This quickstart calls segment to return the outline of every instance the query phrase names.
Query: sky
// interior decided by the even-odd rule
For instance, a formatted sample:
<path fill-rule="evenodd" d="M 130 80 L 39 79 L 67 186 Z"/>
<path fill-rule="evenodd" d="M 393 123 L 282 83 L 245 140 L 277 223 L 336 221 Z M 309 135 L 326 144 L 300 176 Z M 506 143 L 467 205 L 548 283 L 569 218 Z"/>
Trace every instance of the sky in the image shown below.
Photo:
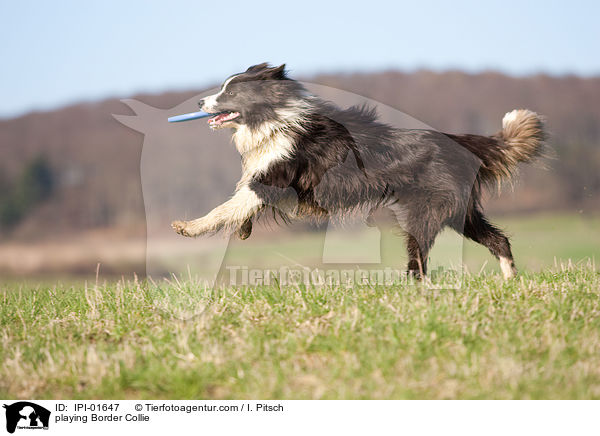
<path fill-rule="evenodd" d="M 0 0 L 0 79 L 0 118 L 10 118 L 35 110 L 48 110 L 72 103 L 114 97 L 125 98 L 137 93 L 204 88 L 216 84 L 231 74 L 263 61 L 279 64 L 285 62 L 293 75 L 305 77 L 315 73 L 363 72 L 393 69 L 408 71 L 424 68 L 439 71 L 457 69 L 474 72 L 492 69 L 518 76 L 534 74 L 600 76 L 600 25 L 600 1 L 415 1 L 411 2 L 391 1 L 327 2 L 323 0 L 283 1 L 231 0 L 189 1 L 59 1 Z"/>

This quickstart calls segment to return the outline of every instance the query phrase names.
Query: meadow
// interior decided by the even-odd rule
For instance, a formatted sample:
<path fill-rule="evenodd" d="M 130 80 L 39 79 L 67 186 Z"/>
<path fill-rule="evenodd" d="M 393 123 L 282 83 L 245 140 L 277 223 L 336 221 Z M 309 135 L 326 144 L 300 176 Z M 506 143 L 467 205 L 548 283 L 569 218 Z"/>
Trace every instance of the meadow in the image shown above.
<path fill-rule="evenodd" d="M 500 220 L 515 236 L 515 252 L 522 271 L 515 279 L 503 281 L 487 252 L 467 243 L 464 257 L 471 266 L 460 289 L 431 289 L 419 284 L 342 287 L 271 286 L 204 288 L 191 278 L 95 280 L 84 282 L 11 281 L 0 285 L 0 398 L 99 398 L 244 399 L 248 398 L 319 399 L 583 399 L 600 398 L 600 272 L 597 267 L 600 219 L 564 215 Z"/>

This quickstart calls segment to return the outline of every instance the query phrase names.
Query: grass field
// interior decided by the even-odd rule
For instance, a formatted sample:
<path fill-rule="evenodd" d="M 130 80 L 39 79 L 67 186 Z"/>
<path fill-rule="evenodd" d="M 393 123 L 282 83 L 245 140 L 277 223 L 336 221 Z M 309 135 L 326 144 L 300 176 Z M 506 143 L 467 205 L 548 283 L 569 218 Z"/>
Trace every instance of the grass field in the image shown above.
<path fill-rule="evenodd" d="M 571 233 L 558 239 L 566 230 L 553 219 L 553 227 L 542 220 L 520 224 L 529 229 L 529 243 L 518 236 L 515 251 L 521 254 L 522 263 L 537 262 L 540 268 L 523 271 L 516 279 L 504 282 L 494 268 L 465 276 L 461 290 L 432 290 L 418 285 L 358 286 L 353 289 L 322 287 L 242 287 L 211 290 L 195 285 L 193 281 L 101 281 L 78 285 L 12 283 L 0 285 L 0 398 L 206 398 L 363 399 L 514 398 L 600 398 L 600 274 L 593 260 L 578 260 L 594 256 L 596 234 L 589 234 L 589 227 L 567 226 Z M 573 261 L 553 261 L 566 253 Z M 579 238 L 590 246 L 575 246 Z M 476 250 L 466 258 L 478 256 Z M 554 253 L 547 246 L 556 246 Z"/>
<path fill-rule="evenodd" d="M 600 260 L 600 215 L 562 214 L 554 213 L 526 216 L 493 218 L 493 222 L 499 226 L 511 237 L 514 256 L 519 270 L 540 271 L 554 266 L 556 261 L 571 259 L 575 263 L 585 258 Z M 255 235 L 244 241 L 233 239 L 228 247 L 226 261 L 228 265 L 243 265 L 252 268 L 277 268 L 283 265 L 291 266 L 298 265 L 314 268 L 328 268 L 323 262 L 324 248 L 324 232 L 298 233 L 277 228 L 271 232 Z M 439 267 L 448 269 L 463 264 L 470 273 L 499 271 L 499 265 L 485 247 L 463 238 L 451 230 L 445 230 L 437 239 L 431 252 L 429 265 L 431 272 Z M 328 249 L 332 252 L 343 255 L 349 259 L 348 264 L 353 264 L 355 255 L 361 256 L 362 252 L 374 243 L 362 229 L 347 229 L 332 232 Z M 198 272 L 198 267 L 211 264 L 220 264 L 222 259 L 210 255 L 216 250 L 205 250 L 204 254 L 181 252 L 174 252 L 159 246 L 157 251 L 167 259 L 167 270 L 187 274 L 187 266 Z M 381 266 L 388 266 L 403 269 L 407 263 L 406 248 L 403 237 L 398 237 L 388 228 L 383 228 L 380 237 Z M 194 247 L 203 248 L 209 240 L 189 240 L 179 249 Z M 378 267 L 371 263 L 370 268 Z"/>
<path fill-rule="evenodd" d="M 432 291 L 417 286 L 344 289 L 261 288 L 253 289 L 200 290 L 190 284 L 119 283 L 81 288 L 54 287 L 5 290 L 2 294 L 0 348 L 0 397 L 11 398 L 363 398 L 600 398 L 600 275 L 591 264 L 532 274 L 504 283 L 496 273 L 467 278 L 464 290 Z M 200 313 L 186 321 L 191 310 Z"/>

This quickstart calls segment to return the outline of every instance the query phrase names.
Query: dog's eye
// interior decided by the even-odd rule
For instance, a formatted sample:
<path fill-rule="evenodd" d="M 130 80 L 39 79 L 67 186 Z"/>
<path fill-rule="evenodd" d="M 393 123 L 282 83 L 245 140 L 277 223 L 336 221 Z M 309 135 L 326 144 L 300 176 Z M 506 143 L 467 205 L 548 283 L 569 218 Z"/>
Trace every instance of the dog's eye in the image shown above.
<path fill-rule="evenodd" d="M 233 91 L 228 91 L 227 94 L 231 96 L 235 94 L 234 93 Z"/>

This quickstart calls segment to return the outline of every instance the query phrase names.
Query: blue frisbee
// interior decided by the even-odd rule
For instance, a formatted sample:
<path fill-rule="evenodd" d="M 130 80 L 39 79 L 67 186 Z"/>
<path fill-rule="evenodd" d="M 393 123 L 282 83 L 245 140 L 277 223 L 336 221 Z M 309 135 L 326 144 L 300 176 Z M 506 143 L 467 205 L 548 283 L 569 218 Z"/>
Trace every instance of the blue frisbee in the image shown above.
<path fill-rule="evenodd" d="M 196 112 L 179 115 L 171 117 L 168 118 L 168 122 L 174 123 L 175 122 L 180 122 L 193 120 L 208 117 L 212 115 L 203 111 L 198 111 L 200 112 Z"/>

